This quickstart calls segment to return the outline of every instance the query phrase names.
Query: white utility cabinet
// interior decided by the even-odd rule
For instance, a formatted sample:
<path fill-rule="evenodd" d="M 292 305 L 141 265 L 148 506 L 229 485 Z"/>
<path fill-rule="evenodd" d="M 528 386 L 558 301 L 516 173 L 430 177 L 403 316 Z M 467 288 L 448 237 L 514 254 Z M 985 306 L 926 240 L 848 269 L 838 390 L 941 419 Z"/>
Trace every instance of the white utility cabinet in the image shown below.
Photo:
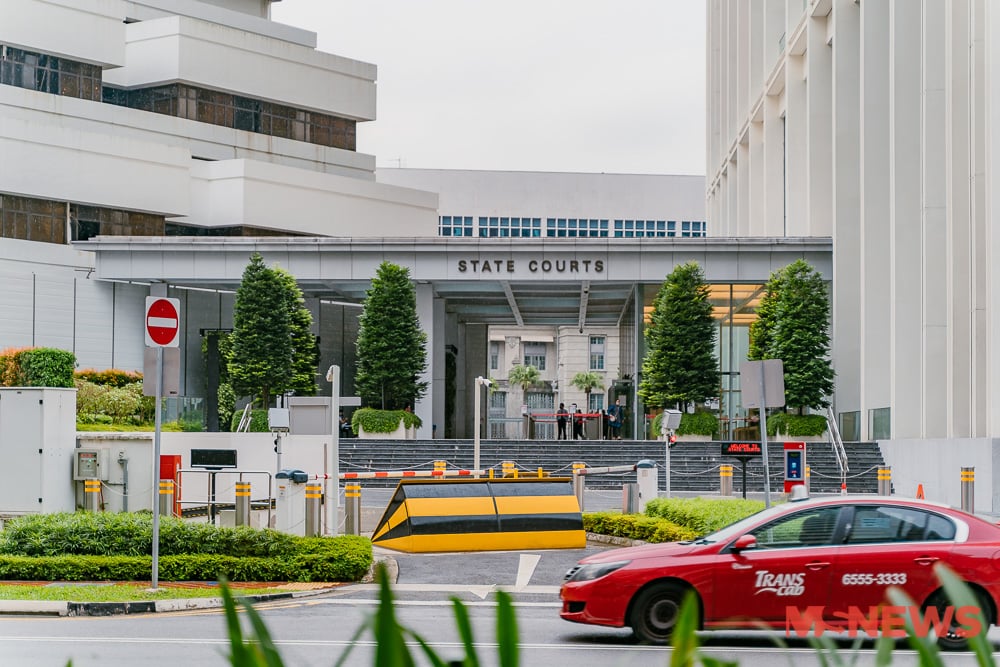
<path fill-rule="evenodd" d="M 76 389 L 28 387 L 0 388 L 0 513 L 0 517 L 35 513 L 70 512 L 75 511 L 75 491 L 73 477 L 73 457 L 76 444 Z"/>

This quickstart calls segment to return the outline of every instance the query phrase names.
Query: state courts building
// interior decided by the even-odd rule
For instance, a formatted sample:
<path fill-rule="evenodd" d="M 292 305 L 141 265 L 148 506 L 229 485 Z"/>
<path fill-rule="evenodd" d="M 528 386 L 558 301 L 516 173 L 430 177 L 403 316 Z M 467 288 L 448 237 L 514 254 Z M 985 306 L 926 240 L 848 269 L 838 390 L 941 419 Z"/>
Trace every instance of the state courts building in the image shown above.
<path fill-rule="evenodd" d="M 0 4 L 0 297 L 0 347 L 49 346 L 74 351 L 81 367 L 138 369 L 143 367 L 142 303 L 148 294 L 176 297 L 182 302 L 181 394 L 210 413 L 213 400 L 202 344 L 205 333 L 231 328 L 234 292 L 253 251 L 293 273 L 304 293 L 320 343 L 319 392 L 328 393 L 322 373 L 332 363 L 343 368 L 343 394 L 352 394 L 359 306 L 380 262 L 389 261 L 407 267 L 416 285 L 418 313 L 428 336 L 428 395 L 414 407 L 425 423 L 419 437 L 472 437 L 472 381 L 480 374 L 504 380 L 512 364 L 535 364 L 544 383 L 527 397 L 507 385 L 490 399 L 497 414 L 518 415 L 521 401 L 542 412 L 563 402 L 596 411 L 606 406 L 607 391 L 586 396 L 570 385 L 576 372 L 594 371 L 641 416 L 635 392 L 643 354 L 642 323 L 664 278 L 678 264 L 695 260 L 705 269 L 718 321 L 722 416 L 740 417 L 738 363 L 745 358 L 749 325 L 764 282 L 774 270 L 802 257 L 832 280 L 832 240 L 827 236 L 719 237 L 706 215 L 704 177 L 690 176 L 381 169 L 356 144 L 356 124 L 375 120 L 376 66 L 316 50 L 316 34 L 271 21 L 269 0 L 7 0 Z M 631 436 L 643 437 L 641 420 L 633 420 Z"/>

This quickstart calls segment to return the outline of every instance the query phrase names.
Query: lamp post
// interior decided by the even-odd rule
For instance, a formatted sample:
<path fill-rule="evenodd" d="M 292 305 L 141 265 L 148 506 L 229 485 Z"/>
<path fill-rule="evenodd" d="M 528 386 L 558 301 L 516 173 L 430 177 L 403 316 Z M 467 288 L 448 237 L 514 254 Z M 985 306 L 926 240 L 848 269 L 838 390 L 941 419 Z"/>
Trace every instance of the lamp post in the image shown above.
<path fill-rule="evenodd" d="M 326 487 L 325 491 L 326 497 L 332 501 L 328 504 L 327 515 L 327 535 L 336 535 L 337 531 L 339 515 L 339 440 L 340 426 L 339 422 L 340 392 L 340 366 L 331 364 L 326 375 L 326 380 L 331 383 L 331 450 L 327 464 L 330 471 L 329 477 L 325 481 Z M 334 493 L 330 494 L 330 478 L 334 484 Z"/>
<path fill-rule="evenodd" d="M 474 458 L 473 469 L 475 471 L 475 477 L 479 478 L 480 462 L 481 418 L 481 390 L 483 386 L 488 387 L 493 383 L 490 379 L 479 376 L 475 379 L 474 414 Z"/>

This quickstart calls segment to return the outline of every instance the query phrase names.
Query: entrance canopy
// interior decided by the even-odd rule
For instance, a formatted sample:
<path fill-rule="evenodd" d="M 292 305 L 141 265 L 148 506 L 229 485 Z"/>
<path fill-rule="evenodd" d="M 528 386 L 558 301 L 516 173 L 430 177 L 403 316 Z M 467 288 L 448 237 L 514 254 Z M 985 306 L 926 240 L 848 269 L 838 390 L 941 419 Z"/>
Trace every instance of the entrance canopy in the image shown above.
<path fill-rule="evenodd" d="M 832 241 L 828 238 L 658 238 L 624 239 L 588 238 L 551 240 L 479 238 L 364 238 L 100 237 L 74 245 L 96 253 L 96 277 L 105 280 L 167 283 L 171 286 L 236 291 L 252 252 L 259 252 L 268 265 L 279 265 L 294 274 L 305 296 L 360 304 L 380 263 L 386 261 L 408 268 L 415 283 L 431 285 L 434 296 L 445 301 L 445 311 L 465 324 L 617 326 L 637 284 L 660 284 L 676 265 L 694 261 L 701 265 L 710 284 L 762 284 L 777 270 L 801 257 L 818 270 L 827 280 L 832 280 Z"/>

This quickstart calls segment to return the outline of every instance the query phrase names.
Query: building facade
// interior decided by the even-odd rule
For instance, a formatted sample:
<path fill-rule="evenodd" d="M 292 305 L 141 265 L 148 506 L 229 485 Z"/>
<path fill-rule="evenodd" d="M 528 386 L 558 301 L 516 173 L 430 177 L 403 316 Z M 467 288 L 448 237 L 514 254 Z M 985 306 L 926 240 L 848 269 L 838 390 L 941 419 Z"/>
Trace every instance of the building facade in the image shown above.
<path fill-rule="evenodd" d="M 992 195 L 998 191 L 998 116 L 1000 12 L 989 0 L 930 2 L 847 0 L 709 0 L 708 9 L 707 221 L 709 237 L 829 237 L 833 239 L 832 338 L 836 379 L 835 407 L 845 439 L 892 441 L 982 439 L 1000 435 L 1000 284 L 996 267 L 998 218 Z"/>

